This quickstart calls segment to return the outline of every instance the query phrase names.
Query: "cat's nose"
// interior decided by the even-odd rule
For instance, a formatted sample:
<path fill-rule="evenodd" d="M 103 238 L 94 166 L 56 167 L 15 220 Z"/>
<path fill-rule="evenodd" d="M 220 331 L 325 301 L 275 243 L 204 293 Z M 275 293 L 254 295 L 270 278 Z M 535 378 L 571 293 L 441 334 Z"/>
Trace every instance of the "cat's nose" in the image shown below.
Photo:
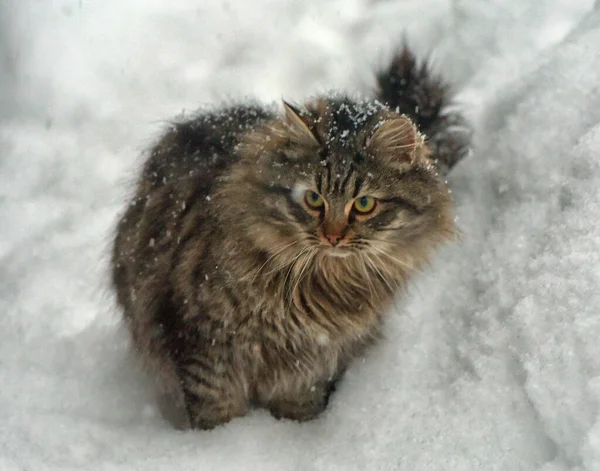
<path fill-rule="evenodd" d="M 320 236 L 321 240 L 325 243 L 329 243 L 333 247 L 337 246 L 344 238 L 348 230 L 347 224 L 342 220 L 336 220 L 326 219 L 320 232 Z"/>
<path fill-rule="evenodd" d="M 325 234 L 325 236 L 330 243 L 331 245 L 335 247 L 339 242 L 342 237 L 343 236 L 339 233 L 334 233 L 330 234 Z"/>

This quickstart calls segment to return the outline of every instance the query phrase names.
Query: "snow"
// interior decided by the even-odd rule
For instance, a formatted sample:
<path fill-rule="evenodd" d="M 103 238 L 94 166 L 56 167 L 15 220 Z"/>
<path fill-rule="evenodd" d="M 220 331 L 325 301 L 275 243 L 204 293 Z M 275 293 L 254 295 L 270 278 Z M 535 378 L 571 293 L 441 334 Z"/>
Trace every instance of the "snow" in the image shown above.
<path fill-rule="evenodd" d="M 591 471 L 600 469 L 600 185 L 600 1 L 521 0 L 386 0 L 267 0 L 218 2 L 183 0 L 53 0 L 4 0 L 0 5 L 0 425 L 0 470 L 177 470 L 216 469 L 305 470 L 490 470 Z M 305 424 L 274 420 L 262 410 L 210 432 L 174 432 L 158 415 L 148 385 L 128 353 L 128 340 L 107 281 L 107 261 L 111 233 L 140 161 L 140 152 L 152 142 L 168 117 L 197 108 L 248 95 L 264 101 L 295 100 L 336 87 L 361 92 L 373 84 L 372 67 L 383 64 L 405 32 L 420 53 L 428 53 L 460 90 L 459 99 L 474 123 L 476 140 L 473 153 L 448 178 L 457 202 L 462 239 L 442 250 L 430 269 L 417 277 L 408 296 L 399 299 L 388 320 L 385 341 L 351 367 L 323 417 Z"/>

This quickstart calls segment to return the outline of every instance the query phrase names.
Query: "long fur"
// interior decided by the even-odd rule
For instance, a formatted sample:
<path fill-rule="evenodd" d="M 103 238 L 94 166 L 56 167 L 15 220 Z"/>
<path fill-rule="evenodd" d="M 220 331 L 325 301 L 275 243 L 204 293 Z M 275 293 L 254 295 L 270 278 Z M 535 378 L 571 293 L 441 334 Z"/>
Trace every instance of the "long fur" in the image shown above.
<path fill-rule="evenodd" d="M 428 259 L 434 249 L 454 233 L 451 198 L 432 155 L 408 109 L 404 115 L 377 102 L 358 103 L 343 96 L 314 99 L 300 109 L 286 104 L 282 116 L 257 106 L 234 106 L 173 125 L 150 151 L 132 200 L 118 225 L 112 259 L 113 281 L 136 352 L 156 382 L 160 393 L 182 418 L 176 426 L 208 429 L 245 414 L 251 405 L 266 407 L 274 416 L 306 421 L 318 415 L 326 406 L 335 383 L 350 362 L 379 337 L 382 319 L 395 294 Z M 353 201 L 361 195 L 373 195 L 379 201 L 372 214 L 362 215 L 353 210 Z M 344 221 L 343 247 L 330 247 L 322 233 Z M 320 193 L 327 205 L 316 211 L 297 198 L 306 189 Z M 391 100 L 393 90 L 388 87 L 385 93 Z"/>
<path fill-rule="evenodd" d="M 445 175 L 469 153 L 472 133 L 470 126 L 454 104 L 451 87 L 435 72 L 427 61 L 419 61 L 408 47 L 404 46 L 393 58 L 388 65 L 377 73 L 377 82 L 376 97 L 392 109 L 397 109 L 409 116 L 427 139 L 428 145 L 434 156 L 434 161 L 441 173 Z"/>

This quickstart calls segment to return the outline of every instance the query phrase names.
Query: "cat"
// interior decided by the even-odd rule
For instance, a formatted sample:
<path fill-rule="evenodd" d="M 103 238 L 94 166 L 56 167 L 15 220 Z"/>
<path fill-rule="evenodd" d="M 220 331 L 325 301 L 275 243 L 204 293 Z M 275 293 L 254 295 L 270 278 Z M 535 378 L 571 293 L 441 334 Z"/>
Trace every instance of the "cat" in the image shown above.
<path fill-rule="evenodd" d="M 455 234 L 452 200 L 443 175 L 467 153 L 470 135 L 464 119 L 458 112 L 448 112 L 450 96 L 447 86 L 405 46 L 377 77 L 376 99 L 360 101 L 341 94 L 318 97 L 300 107 L 284 102 L 282 114 L 256 104 L 233 105 L 173 124 L 151 150 L 136 187 L 135 194 L 117 227 L 112 257 L 113 282 L 136 352 L 156 381 L 164 413 L 177 428 L 210 429 L 245 414 L 252 405 L 268 409 L 274 417 L 303 421 L 315 418 L 326 408 L 331 393 L 349 363 L 380 337 L 382 321 L 394 297 L 440 244 Z"/>

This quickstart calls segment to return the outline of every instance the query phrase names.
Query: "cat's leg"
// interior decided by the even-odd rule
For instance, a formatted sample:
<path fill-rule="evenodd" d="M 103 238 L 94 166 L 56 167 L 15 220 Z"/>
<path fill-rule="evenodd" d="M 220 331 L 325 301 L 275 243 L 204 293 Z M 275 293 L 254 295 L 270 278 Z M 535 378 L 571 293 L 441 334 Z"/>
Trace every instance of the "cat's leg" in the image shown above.
<path fill-rule="evenodd" d="M 243 376 L 228 359 L 228 355 L 219 353 L 219 349 L 213 349 L 210 354 L 197 353 L 186 357 L 179 362 L 178 372 L 190 426 L 199 429 L 210 429 L 227 422 L 236 417 L 246 414 L 248 407 L 247 385 Z"/>
<path fill-rule="evenodd" d="M 181 382 L 177 373 L 175 363 L 169 359 L 165 360 L 166 355 L 162 357 L 147 357 L 147 366 L 153 371 L 155 380 L 157 404 L 162 417 L 170 423 L 174 428 L 184 430 L 190 428 L 190 425 L 181 386 Z"/>
<path fill-rule="evenodd" d="M 275 390 L 266 402 L 266 406 L 270 411 L 273 416 L 279 419 L 284 418 L 300 421 L 305 421 L 314 419 L 326 408 L 331 394 L 335 389 L 335 380 L 321 380 L 310 386 L 300 386 L 292 389 L 280 390 Z"/>
<path fill-rule="evenodd" d="M 184 400 L 181 393 L 159 391 L 157 394 L 157 404 L 162 417 L 170 423 L 175 429 L 186 430 L 191 427 L 190 422 Z"/>

